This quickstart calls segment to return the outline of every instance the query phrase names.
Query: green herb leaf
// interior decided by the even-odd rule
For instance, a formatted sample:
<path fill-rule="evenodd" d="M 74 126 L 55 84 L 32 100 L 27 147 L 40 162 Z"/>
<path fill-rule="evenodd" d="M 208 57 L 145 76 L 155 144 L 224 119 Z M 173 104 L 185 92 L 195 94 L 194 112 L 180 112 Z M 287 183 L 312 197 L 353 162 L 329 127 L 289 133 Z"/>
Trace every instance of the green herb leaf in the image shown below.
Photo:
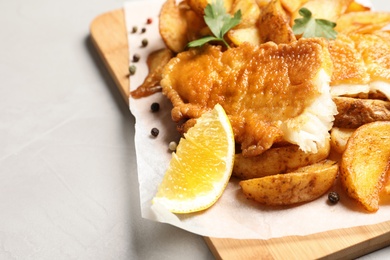
<path fill-rule="evenodd" d="M 192 41 L 186 45 L 189 47 L 198 47 L 203 45 L 208 42 L 217 40 L 219 39 L 213 36 L 207 36 L 205 37 L 204 37 L 200 39 Z"/>
<path fill-rule="evenodd" d="M 240 23 L 241 19 L 241 10 L 239 10 L 235 13 L 233 17 L 226 12 L 223 1 L 218 0 L 211 3 L 207 5 L 204 11 L 205 15 L 204 14 L 204 19 L 206 23 L 212 32 L 213 36 L 208 36 L 191 42 L 186 46 L 191 47 L 197 47 L 201 46 L 206 43 L 212 41 L 221 41 L 228 47 L 229 47 L 228 43 L 224 39 L 224 35 L 231 29 Z"/>
<path fill-rule="evenodd" d="M 304 18 L 299 18 L 294 20 L 294 24 L 292 28 L 295 35 L 301 35 L 305 38 L 322 37 L 329 39 L 334 39 L 337 37 L 337 33 L 334 29 L 336 23 L 323 19 L 316 19 L 312 17 L 312 13 L 306 8 L 301 8 L 298 13 Z"/>

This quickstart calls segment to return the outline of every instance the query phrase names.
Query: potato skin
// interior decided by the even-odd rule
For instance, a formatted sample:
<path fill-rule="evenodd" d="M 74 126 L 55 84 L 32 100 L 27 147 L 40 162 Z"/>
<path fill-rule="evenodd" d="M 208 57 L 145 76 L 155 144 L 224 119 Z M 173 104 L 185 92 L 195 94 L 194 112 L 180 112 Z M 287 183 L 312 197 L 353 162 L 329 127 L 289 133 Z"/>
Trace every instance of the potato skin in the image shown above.
<path fill-rule="evenodd" d="M 187 26 L 185 18 L 185 9 L 181 8 L 177 5 L 175 0 L 167 0 L 163 5 L 160 12 L 159 19 L 159 31 L 162 38 L 166 46 L 171 50 L 176 53 L 180 52 L 184 50 L 188 42 L 187 37 Z"/>
<path fill-rule="evenodd" d="M 356 128 L 368 123 L 376 121 L 390 121 L 390 102 L 381 100 L 371 99 L 363 99 L 347 97 L 333 97 L 333 101 L 334 101 L 337 107 L 338 113 L 335 117 L 334 126 L 342 128 Z"/>
<path fill-rule="evenodd" d="M 345 151 L 348 140 L 355 130 L 355 129 L 333 127 L 331 130 L 330 135 L 331 135 L 331 139 L 330 144 L 331 142 L 331 148 L 338 153 L 341 154 Z"/>
<path fill-rule="evenodd" d="M 307 202 L 316 199 L 327 192 L 333 185 L 338 173 L 338 165 L 335 161 L 327 160 L 323 160 L 323 161 L 303 167 L 293 172 L 269 176 L 241 181 L 239 184 L 248 199 L 252 199 L 262 204 L 273 206 L 282 205 L 290 205 L 298 203 Z"/>
<path fill-rule="evenodd" d="M 299 149 L 299 147 L 295 145 L 291 145 L 283 147 L 271 148 L 258 156 L 252 157 L 245 157 L 240 154 L 236 154 L 233 172 L 233 175 L 241 179 L 249 179 L 284 173 L 288 172 L 310 164 L 318 162 L 328 157 L 330 150 L 330 143 L 328 141 L 325 146 L 319 149 L 317 153 L 306 153 Z"/>
<path fill-rule="evenodd" d="M 283 43 L 290 43 L 296 41 L 296 38 L 289 23 L 290 23 L 289 19 L 287 15 L 280 2 L 281 1 L 270 1 L 267 5 L 262 8 L 260 18 L 258 22 L 258 27 L 260 35 L 261 42 L 264 43 L 270 41 L 274 42 L 278 44 Z"/>
<path fill-rule="evenodd" d="M 369 212 L 376 212 L 379 208 L 379 195 L 384 183 L 387 172 L 390 168 L 390 121 L 378 121 L 361 126 L 355 131 L 349 139 L 341 160 L 340 167 L 340 174 L 341 182 L 346 191 L 349 196 L 357 201 Z"/>

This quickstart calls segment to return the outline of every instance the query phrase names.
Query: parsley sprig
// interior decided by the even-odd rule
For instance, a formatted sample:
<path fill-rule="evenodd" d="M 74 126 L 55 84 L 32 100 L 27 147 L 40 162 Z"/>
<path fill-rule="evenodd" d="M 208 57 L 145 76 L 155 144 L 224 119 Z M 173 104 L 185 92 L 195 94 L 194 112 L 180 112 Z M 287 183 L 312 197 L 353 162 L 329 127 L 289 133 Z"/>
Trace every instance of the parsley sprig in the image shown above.
<path fill-rule="evenodd" d="M 295 35 L 302 35 L 302 37 L 306 38 L 319 37 L 323 37 L 329 39 L 335 39 L 338 33 L 334 29 L 336 23 L 323 19 L 316 19 L 312 17 L 312 13 L 306 8 L 301 8 L 298 13 L 304 18 L 299 18 L 294 20 L 294 24 L 292 28 Z"/>
<path fill-rule="evenodd" d="M 213 41 L 222 41 L 229 49 L 229 44 L 225 41 L 224 36 L 228 31 L 240 23 L 241 19 L 241 10 L 239 10 L 235 13 L 233 17 L 227 13 L 223 3 L 223 1 L 218 0 L 211 3 L 207 5 L 204 11 L 205 12 L 204 19 L 207 25 L 210 29 L 213 35 L 211 36 L 206 36 L 200 39 L 192 41 L 193 42 L 188 43 L 187 47 L 198 47 L 203 45 L 208 42 Z"/>

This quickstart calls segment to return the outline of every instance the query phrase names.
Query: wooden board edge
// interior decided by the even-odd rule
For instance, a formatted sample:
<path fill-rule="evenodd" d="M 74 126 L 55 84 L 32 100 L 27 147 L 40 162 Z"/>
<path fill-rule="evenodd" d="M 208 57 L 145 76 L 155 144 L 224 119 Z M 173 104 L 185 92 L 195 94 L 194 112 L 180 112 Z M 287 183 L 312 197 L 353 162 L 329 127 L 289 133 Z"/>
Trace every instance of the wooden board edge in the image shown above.
<path fill-rule="evenodd" d="M 121 95 L 126 103 L 129 104 L 129 56 L 127 34 L 124 13 L 124 9 L 120 9 L 102 14 L 97 17 L 91 22 L 90 31 L 92 42 L 103 62 L 105 66 L 108 70 L 120 92 Z"/>
<path fill-rule="evenodd" d="M 211 251 L 217 259 L 285 259 L 286 255 L 291 259 L 353 259 L 390 245 L 390 221 L 372 225 L 354 227 L 323 232 L 305 236 L 293 236 L 270 239 L 266 240 L 254 239 L 235 239 L 215 238 L 205 237 L 204 239 Z M 245 250 L 237 250 L 237 248 L 244 248 Z M 317 247 L 321 250 L 312 250 Z M 299 251 L 299 255 L 294 253 Z"/>

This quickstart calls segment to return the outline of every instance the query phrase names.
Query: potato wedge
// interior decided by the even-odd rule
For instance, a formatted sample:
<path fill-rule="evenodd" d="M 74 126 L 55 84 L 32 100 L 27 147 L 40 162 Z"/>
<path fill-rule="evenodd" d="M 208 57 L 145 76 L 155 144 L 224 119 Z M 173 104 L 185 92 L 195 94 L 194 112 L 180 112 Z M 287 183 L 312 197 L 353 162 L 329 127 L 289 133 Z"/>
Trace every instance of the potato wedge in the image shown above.
<path fill-rule="evenodd" d="M 388 177 L 386 182 L 385 180 L 384 188 L 383 189 L 385 193 L 385 194 L 390 195 L 390 180 L 389 176 L 387 176 Z M 388 169 L 387 175 L 389 175 L 390 173 Z"/>
<path fill-rule="evenodd" d="M 331 148 L 338 153 L 341 154 L 345 151 L 348 140 L 355 130 L 355 129 L 333 127 L 331 130 L 330 134 L 331 136 Z"/>
<path fill-rule="evenodd" d="M 269 41 L 273 41 L 277 44 L 284 43 L 290 43 L 296 41 L 296 38 L 293 32 L 288 18 L 279 0 L 274 0 L 267 5 L 261 9 L 261 14 L 259 19 L 258 26 L 260 37 L 261 42 L 264 43 Z"/>
<path fill-rule="evenodd" d="M 186 3 L 190 6 L 191 10 L 192 10 L 198 14 L 198 15 L 202 16 L 204 15 L 204 11 L 205 7 L 212 1 L 206 0 L 186 0 Z"/>
<path fill-rule="evenodd" d="M 289 205 L 297 203 L 307 202 L 316 199 L 328 191 L 333 185 L 338 173 L 338 166 L 335 161 L 325 160 L 318 163 L 303 167 L 293 172 L 252 179 L 248 180 L 240 181 L 240 185 L 247 198 L 252 199 L 262 204 L 269 205 Z"/>
<path fill-rule="evenodd" d="M 168 48 L 174 52 L 178 53 L 184 50 L 188 42 L 187 35 L 187 24 L 185 15 L 186 11 L 186 8 L 182 8 L 178 5 L 176 5 L 176 0 L 166 0 L 161 9 L 159 17 L 159 31 L 162 38 L 165 44 Z"/>
<path fill-rule="evenodd" d="M 359 3 L 355 1 L 353 1 L 349 6 L 347 10 L 346 9 L 346 13 L 348 12 L 352 12 L 367 11 L 371 10 L 371 7 L 369 6 L 364 5 L 361 3 Z"/>
<path fill-rule="evenodd" d="M 231 29 L 227 34 L 227 35 L 229 39 L 234 45 L 238 46 L 244 43 L 244 42 L 248 42 L 254 45 L 260 45 L 261 42 L 259 32 L 257 28 L 255 27 L 251 27 L 249 28 L 235 29 Z"/>
<path fill-rule="evenodd" d="M 232 16 L 233 15 L 239 10 L 241 10 L 241 14 L 242 14 L 240 23 L 235 27 L 236 29 L 243 28 L 255 27 L 260 15 L 260 9 L 255 0 L 234 0 L 232 8 L 230 12 Z"/>
<path fill-rule="evenodd" d="M 210 2 L 211 4 L 213 0 L 185 0 L 185 2 L 189 5 L 191 9 L 197 13 L 199 15 L 203 17 L 205 8 Z M 230 12 L 232 5 L 234 0 L 223 0 L 224 4 L 224 6 L 227 12 Z"/>
<path fill-rule="evenodd" d="M 363 125 L 356 130 L 349 139 L 346 149 L 342 156 L 340 167 L 340 174 L 341 182 L 350 197 L 358 201 L 368 212 L 376 212 L 379 208 L 379 194 L 384 184 L 385 178 L 390 166 L 390 121 L 380 121 Z"/>
<path fill-rule="evenodd" d="M 359 11 L 361 12 L 352 12 L 346 13 L 342 15 L 338 18 L 336 22 L 337 24 L 335 28 L 336 31 L 347 34 L 352 32 L 357 33 L 370 33 L 375 31 L 381 29 L 390 23 L 390 12 Z"/>
<path fill-rule="evenodd" d="M 281 3 L 284 8 L 290 13 L 294 13 L 297 10 L 304 4 L 309 1 L 307 0 L 281 0 Z"/>
<path fill-rule="evenodd" d="M 371 99 L 364 99 L 345 97 L 333 97 L 333 101 L 334 101 L 337 107 L 338 113 L 335 117 L 334 126 L 342 128 L 356 128 L 365 124 L 370 123 L 376 121 L 390 121 L 390 102 L 381 100 Z"/>
<path fill-rule="evenodd" d="M 352 2 L 352 0 L 311 0 L 302 5 L 301 7 L 305 7 L 311 11 L 313 16 L 318 19 L 325 19 L 331 21 L 336 22 L 340 16 L 345 13 L 347 9 Z M 294 20 L 301 17 L 299 13 L 299 8 L 292 14 L 291 19 L 293 25 Z"/>
<path fill-rule="evenodd" d="M 242 154 L 236 154 L 233 172 L 233 175 L 242 179 L 249 179 L 284 173 L 294 170 L 304 166 L 324 160 L 329 155 L 330 149 L 330 144 L 328 141 L 325 146 L 319 149 L 317 153 L 306 153 L 299 149 L 299 147 L 295 145 L 291 145 L 283 147 L 271 148 L 258 156 L 252 157 L 243 157 Z"/>
<path fill-rule="evenodd" d="M 185 11 L 185 18 L 187 25 L 187 31 L 186 33 L 188 42 L 196 40 L 205 36 L 202 32 L 206 30 L 206 28 L 208 29 L 203 17 L 196 14 L 193 10 L 190 9 Z M 207 32 L 208 36 L 210 33 L 208 30 Z"/>

